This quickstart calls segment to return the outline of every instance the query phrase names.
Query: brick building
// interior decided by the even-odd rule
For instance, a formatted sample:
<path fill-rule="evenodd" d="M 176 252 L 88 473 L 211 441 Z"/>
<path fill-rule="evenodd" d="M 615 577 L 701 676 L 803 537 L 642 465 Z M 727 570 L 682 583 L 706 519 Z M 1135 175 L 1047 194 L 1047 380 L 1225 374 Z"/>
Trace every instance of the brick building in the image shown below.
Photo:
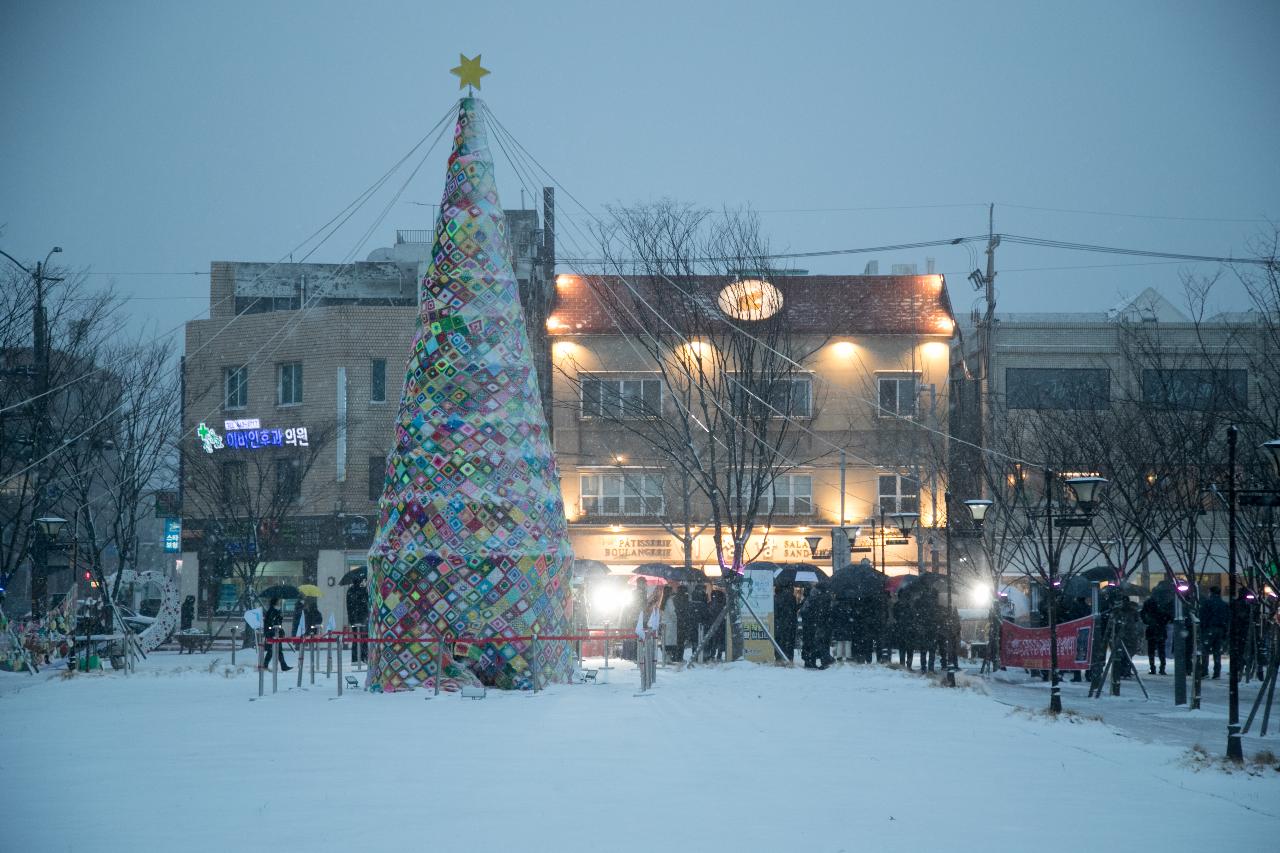
<path fill-rule="evenodd" d="M 272 537 L 271 557 L 259 565 L 258 589 L 277 583 L 317 583 L 325 592 L 319 607 L 345 624 L 344 588 L 336 583 L 349 568 L 364 565 L 374 523 L 417 316 L 417 288 L 429 261 L 433 231 L 399 231 L 394 246 L 373 251 L 367 261 L 345 264 L 216 261 L 211 264 L 209 318 L 187 324 L 184 362 L 182 503 L 183 509 L 182 594 L 196 596 L 200 619 L 236 613 L 242 586 L 228 565 L 257 552 L 260 535 Z M 508 232 L 533 351 L 545 353 L 550 238 L 539 227 L 538 211 L 506 210 Z M 196 432 L 203 423 L 223 446 L 207 447 Z M 238 505 L 237 494 L 264 500 L 250 511 Z M 245 529 L 246 521 L 273 530 Z"/>

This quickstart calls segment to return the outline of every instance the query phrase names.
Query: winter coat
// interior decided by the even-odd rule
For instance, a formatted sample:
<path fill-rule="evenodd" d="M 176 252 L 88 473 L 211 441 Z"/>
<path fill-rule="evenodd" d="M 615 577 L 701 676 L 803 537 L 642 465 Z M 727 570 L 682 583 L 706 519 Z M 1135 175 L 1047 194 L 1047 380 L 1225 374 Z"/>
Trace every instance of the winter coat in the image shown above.
<path fill-rule="evenodd" d="M 829 592 L 819 586 L 810 589 L 799 611 L 802 620 L 803 644 L 806 652 L 826 652 L 830 645 L 831 632 L 830 621 L 831 606 Z"/>
<path fill-rule="evenodd" d="M 777 633 L 790 636 L 794 634 L 797 622 L 797 606 L 792 586 L 785 586 L 775 590 L 774 601 L 774 622 Z"/>
<path fill-rule="evenodd" d="M 832 639 L 837 642 L 854 640 L 855 630 L 855 618 L 856 602 L 852 594 L 847 593 L 832 596 L 829 613 L 829 619 Z"/>
<path fill-rule="evenodd" d="M 264 612 L 263 623 L 264 627 L 268 636 L 272 636 L 277 633 L 275 629 L 282 627 L 283 623 L 283 614 L 279 608 L 274 606 L 269 608 Z"/>
<path fill-rule="evenodd" d="M 352 583 L 349 587 L 346 594 L 346 607 L 348 624 L 354 626 L 362 626 L 367 623 L 369 615 L 369 594 L 368 589 L 365 585 Z"/>
<path fill-rule="evenodd" d="M 674 596 L 669 596 L 661 611 L 660 633 L 662 646 L 676 647 L 679 636 L 677 610 Z"/>
<path fill-rule="evenodd" d="M 1146 627 L 1147 636 L 1158 638 L 1162 642 L 1165 636 L 1167 624 L 1171 621 L 1171 616 L 1157 601 L 1155 597 L 1151 595 L 1143 604 L 1140 613 L 1142 621 Z"/>
<path fill-rule="evenodd" d="M 302 617 L 305 611 L 307 636 L 314 635 L 320 632 L 323 620 L 323 616 L 314 601 L 310 601 L 305 606 L 298 606 L 295 610 L 293 626 L 294 636 L 300 636 L 299 631 L 301 627 Z"/>
<path fill-rule="evenodd" d="M 676 643 L 682 647 L 689 645 L 696 640 L 696 624 L 691 617 L 691 604 L 687 590 L 682 587 L 677 589 L 672 598 L 674 604 L 677 635 Z"/>
<path fill-rule="evenodd" d="M 1227 633 L 1230 617 L 1230 609 L 1226 601 L 1219 595 L 1212 595 L 1202 603 L 1200 609 L 1200 622 L 1201 630 L 1208 636 L 1222 637 Z"/>

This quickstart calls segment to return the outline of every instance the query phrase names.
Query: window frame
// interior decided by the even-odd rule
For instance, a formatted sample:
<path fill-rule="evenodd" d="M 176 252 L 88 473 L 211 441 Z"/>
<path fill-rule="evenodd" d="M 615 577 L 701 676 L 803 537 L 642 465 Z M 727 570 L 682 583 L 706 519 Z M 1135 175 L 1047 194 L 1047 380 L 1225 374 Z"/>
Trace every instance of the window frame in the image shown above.
<path fill-rule="evenodd" d="M 1143 368 L 1140 379 L 1143 404 L 1164 411 L 1203 412 L 1228 412 L 1247 411 L 1249 392 L 1248 370 L 1244 368 Z M 1183 378 L 1193 378 L 1197 376 L 1202 377 L 1199 384 L 1204 385 L 1204 378 L 1211 380 L 1210 399 L 1173 400 L 1166 392 L 1160 399 L 1148 392 L 1154 390 L 1168 391 Z M 1237 380 L 1243 393 L 1237 400 L 1236 388 L 1232 387 Z"/>
<path fill-rule="evenodd" d="M 304 377 L 303 362 L 299 361 L 277 363 L 277 392 L 276 403 L 277 407 L 301 406 L 304 401 Z M 286 401 L 284 396 L 286 370 L 291 374 L 290 383 L 291 399 Z"/>
<path fill-rule="evenodd" d="M 665 512 L 665 499 L 661 474 L 642 471 L 630 474 L 619 473 L 614 471 L 579 472 L 579 514 L 583 518 L 644 517 L 659 517 Z M 610 511 L 607 501 L 616 501 L 616 511 Z M 628 500 L 635 501 L 633 511 L 628 511 Z M 588 483 L 591 479 L 595 481 L 590 489 Z M 590 508 L 589 501 L 594 501 L 594 509 Z M 638 477 L 639 489 L 634 487 Z"/>
<path fill-rule="evenodd" d="M 901 474 L 879 474 L 877 478 L 877 509 L 886 516 L 892 513 L 909 512 L 920 513 L 920 495 L 919 484 L 911 477 Z M 894 482 L 894 489 L 891 493 L 884 490 L 885 480 L 891 478 Z M 904 483 L 914 484 L 914 488 L 910 490 L 903 490 Z M 892 502 L 890 506 L 886 507 L 885 502 L 887 498 Z M 904 505 L 904 501 L 911 502 Z"/>
<path fill-rule="evenodd" d="M 232 366 L 223 366 L 223 411 L 242 411 L 248 408 L 249 384 L 248 365 L 243 364 Z M 234 376 L 238 376 L 239 380 L 236 389 L 240 393 L 236 396 L 244 401 L 236 405 L 231 403 L 231 383 Z"/>
<path fill-rule="evenodd" d="M 1003 395 L 1005 407 L 1012 410 L 1045 412 L 1052 411 L 1103 411 L 1111 408 L 1111 369 L 1106 367 L 1018 367 L 1005 367 Z M 1042 390 L 1036 389 L 1036 399 L 1023 399 L 1030 395 L 1021 389 L 1016 395 L 1011 392 L 1011 377 L 1020 373 L 1025 376 L 1032 373 L 1046 374 L 1051 372 L 1068 373 L 1075 374 L 1079 379 L 1076 391 L 1084 386 L 1085 374 L 1094 374 L 1105 379 L 1105 391 L 1100 400 L 1088 402 L 1088 408 L 1081 408 L 1079 399 L 1063 400 L 1047 400 Z"/>
<path fill-rule="evenodd" d="M 641 420 L 658 418 L 663 410 L 666 396 L 661 377 L 655 374 L 632 373 L 617 375 L 588 373 L 580 375 L 579 388 L 579 418 L 583 420 Z M 653 412 L 644 411 L 638 412 L 628 411 L 627 400 L 637 398 L 626 395 L 626 386 L 630 383 L 637 383 L 639 387 L 641 406 L 645 408 L 646 384 L 651 384 L 651 388 L 656 390 L 657 397 Z M 592 411 L 588 411 L 589 397 L 588 386 L 591 382 L 600 387 L 592 401 Z M 605 414 L 606 401 L 611 404 L 617 400 L 617 412 Z M 612 397 L 605 397 L 604 388 L 606 384 L 618 386 L 611 393 Z"/>
<path fill-rule="evenodd" d="M 876 413 L 878 418 L 915 420 L 919 414 L 919 393 L 921 386 L 921 374 L 907 371 L 897 371 L 877 374 L 876 403 Z M 910 411 L 903 411 L 901 387 L 904 382 L 911 382 Z M 888 411 L 884 404 L 884 389 L 890 382 L 894 387 L 894 408 Z"/>

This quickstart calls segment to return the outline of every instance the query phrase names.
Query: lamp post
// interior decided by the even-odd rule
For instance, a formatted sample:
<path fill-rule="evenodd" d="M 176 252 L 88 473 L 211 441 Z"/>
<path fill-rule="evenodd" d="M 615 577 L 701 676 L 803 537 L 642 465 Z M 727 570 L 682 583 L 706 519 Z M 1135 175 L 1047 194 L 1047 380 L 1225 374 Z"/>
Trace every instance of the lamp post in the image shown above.
<path fill-rule="evenodd" d="M 67 523 L 65 518 L 49 515 L 37 518 L 34 523 L 38 532 L 36 537 L 31 570 L 31 612 L 33 617 L 38 618 L 44 616 L 44 605 L 47 594 L 48 564 L 48 547 L 51 542 L 57 539 L 63 526 Z"/>
<path fill-rule="evenodd" d="M 1000 623 L 998 617 L 997 605 L 999 590 L 999 576 L 997 572 L 993 582 L 992 596 L 989 605 L 989 624 L 987 642 L 987 654 L 993 675 L 999 656 L 999 631 Z M 986 515 L 994 502 L 989 499 L 967 499 L 963 502 L 975 527 L 975 536 L 981 538 Z M 950 564 L 947 569 L 950 573 Z"/>
<path fill-rule="evenodd" d="M 1045 472 L 1045 488 L 1048 572 L 1049 589 L 1047 606 L 1050 638 L 1050 672 L 1051 686 L 1049 712 L 1057 714 L 1062 710 L 1058 661 L 1057 627 L 1055 594 L 1057 583 L 1057 557 L 1053 544 L 1053 485 L 1054 473 L 1046 467 Z M 1069 492 L 1083 512 L 1085 525 L 1089 523 L 1102 489 L 1108 481 L 1104 478 L 1093 476 L 1067 477 L 1065 481 Z"/>
<path fill-rule="evenodd" d="M 1280 489 L 1238 491 L 1236 487 L 1236 467 L 1238 428 L 1232 424 L 1227 431 L 1228 451 L 1228 571 L 1229 601 L 1228 644 L 1230 662 L 1229 675 L 1229 706 L 1227 759 L 1237 763 L 1243 762 L 1239 715 L 1239 674 L 1243 664 L 1243 638 L 1237 636 L 1237 609 L 1241 606 L 1237 599 L 1237 577 L 1236 572 L 1237 536 L 1236 503 L 1253 506 L 1280 506 Z M 1259 447 L 1267 453 L 1275 478 L 1280 479 L 1280 439 L 1271 439 Z"/>

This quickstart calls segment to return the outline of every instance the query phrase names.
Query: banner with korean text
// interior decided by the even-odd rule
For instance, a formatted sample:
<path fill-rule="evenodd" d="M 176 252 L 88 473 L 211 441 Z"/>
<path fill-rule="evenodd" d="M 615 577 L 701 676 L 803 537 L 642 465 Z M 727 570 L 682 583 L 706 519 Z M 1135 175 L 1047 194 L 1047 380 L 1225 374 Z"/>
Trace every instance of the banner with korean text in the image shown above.
<path fill-rule="evenodd" d="M 1031 669 L 1048 669 L 1050 665 L 1050 635 L 1048 627 L 1034 628 L 1023 627 L 1006 620 L 1001 623 L 1001 661 L 1004 666 Z M 1093 615 L 1057 625 L 1058 666 L 1059 670 L 1086 670 L 1090 668 L 1093 628 Z"/>

